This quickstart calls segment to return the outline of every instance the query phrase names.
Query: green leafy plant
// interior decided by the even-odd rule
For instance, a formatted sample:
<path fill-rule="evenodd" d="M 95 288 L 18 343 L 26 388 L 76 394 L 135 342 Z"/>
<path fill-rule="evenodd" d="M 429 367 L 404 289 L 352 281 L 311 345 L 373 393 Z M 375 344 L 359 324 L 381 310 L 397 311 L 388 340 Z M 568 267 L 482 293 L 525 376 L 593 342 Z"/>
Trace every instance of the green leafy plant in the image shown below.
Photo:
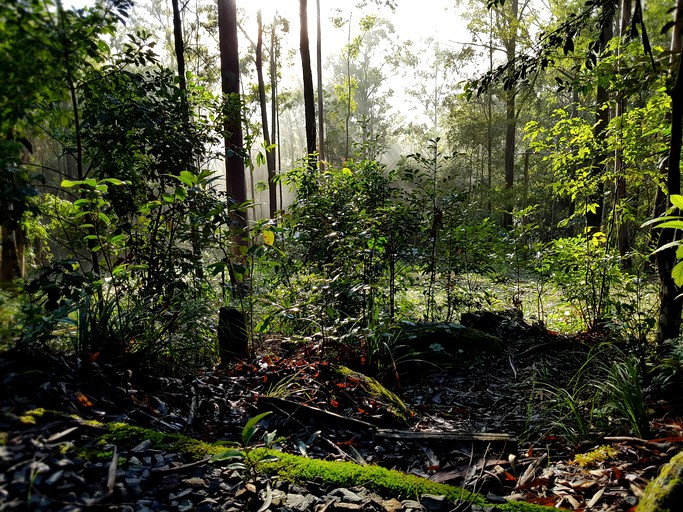
<path fill-rule="evenodd" d="M 254 437 L 259 428 L 257 424 L 272 412 L 268 411 L 253 417 L 243 426 L 241 443 L 232 443 L 234 447 L 211 457 L 210 461 L 216 463 L 229 462 L 226 468 L 242 472 L 245 482 L 255 481 L 257 477 L 261 474 L 260 469 L 263 464 L 276 461 L 277 457 L 273 456 L 270 451 L 256 450 L 259 448 L 271 449 L 277 441 L 275 431 L 266 433 L 263 437 L 263 443 L 254 443 Z"/>

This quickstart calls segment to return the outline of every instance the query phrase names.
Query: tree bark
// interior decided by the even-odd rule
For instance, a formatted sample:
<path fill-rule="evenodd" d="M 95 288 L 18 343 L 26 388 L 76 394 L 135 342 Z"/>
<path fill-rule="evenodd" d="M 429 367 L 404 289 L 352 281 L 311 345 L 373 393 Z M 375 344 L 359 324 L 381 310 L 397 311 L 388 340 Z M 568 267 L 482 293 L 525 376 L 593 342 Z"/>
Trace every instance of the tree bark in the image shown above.
<path fill-rule="evenodd" d="M 275 218 L 277 209 L 277 190 L 275 180 L 275 155 L 271 148 L 271 140 L 269 131 L 267 109 L 265 87 L 263 72 L 263 60 L 262 56 L 263 48 L 263 27 L 261 9 L 257 14 L 258 33 L 256 49 L 256 56 L 255 60 L 257 75 L 262 127 L 263 136 L 266 148 L 266 162 L 268 174 L 269 204 L 269 218 Z"/>
<path fill-rule="evenodd" d="M 596 205 L 594 209 L 586 209 L 586 222 L 587 232 L 593 232 L 601 230 L 604 204 L 604 184 L 601 178 L 605 165 L 603 162 L 604 155 L 600 149 L 594 160 L 591 171 L 591 177 L 597 181 L 595 194 L 592 197 L 586 198 L 587 202 L 592 203 Z M 599 81 L 597 86 L 596 95 L 596 102 L 595 123 L 593 131 L 594 140 L 599 148 L 603 148 L 602 147 L 607 135 L 606 131 L 610 117 L 610 110 L 608 105 L 609 97 L 606 87 Z M 606 48 L 609 41 L 613 36 L 612 24 L 611 19 L 603 23 L 602 30 L 600 36 L 600 44 L 598 50 L 599 54 L 602 54 Z"/>
<path fill-rule="evenodd" d="M 239 203 L 246 203 L 246 185 L 243 152 L 243 139 L 241 123 L 241 102 L 240 98 L 238 36 L 236 5 L 235 0 L 218 0 L 218 24 L 221 70 L 222 90 L 227 106 L 227 117 L 225 121 L 226 177 L 226 192 Z"/>
<path fill-rule="evenodd" d="M 322 68 L 322 55 L 321 32 L 321 15 L 320 0 L 316 0 L 317 16 L 317 45 L 316 49 L 317 65 L 317 92 L 318 96 L 317 100 L 318 108 L 318 159 L 320 163 L 320 170 L 324 168 L 325 151 L 324 142 L 324 128 L 323 91 Z"/>
<path fill-rule="evenodd" d="M 508 69 L 508 75 L 510 79 L 509 88 L 506 92 L 506 139 L 504 155 L 505 179 L 506 196 L 505 203 L 505 211 L 503 214 L 503 227 L 509 231 L 512 227 L 512 211 L 514 207 L 514 203 L 512 195 L 512 191 L 514 184 L 517 118 L 516 107 L 516 85 L 514 81 L 515 68 L 514 61 L 516 55 L 517 35 L 517 29 L 519 13 L 519 7 L 518 0 L 513 0 L 510 6 L 511 10 L 510 20 L 514 28 L 510 38 L 505 43 L 507 58 L 510 65 Z"/>
<path fill-rule="evenodd" d="M 624 206 L 627 190 L 627 186 L 626 179 L 624 175 L 625 168 L 620 148 L 615 151 L 615 173 L 616 177 L 615 210 L 615 214 L 618 215 L 617 222 L 617 246 L 621 256 L 625 257 L 630 250 L 631 245 L 630 240 L 628 223 L 624 218 Z M 624 41 L 631 21 L 631 0 L 622 0 L 621 5 L 620 36 Z M 626 98 L 621 98 L 616 102 L 615 113 L 615 118 L 619 119 L 624 115 L 626 108 Z"/>
<path fill-rule="evenodd" d="M 172 0 L 173 19 L 174 37 L 174 47 L 178 71 L 179 85 L 182 91 L 187 91 L 184 49 L 184 45 L 181 15 L 179 5 L 179 0 Z"/>
<path fill-rule="evenodd" d="M 680 194 L 681 188 L 680 168 L 681 152 L 681 144 L 683 137 L 683 80 L 681 76 L 681 50 L 683 39 L 683 0 L 677 0 L 674 16 L 675 23 L 672 34 L 671 51 L 672 49 L 671 65 L 676 74 L 674 86 L 669 92 L 671 99 L 671 137 L 667 165 L 667 178 L 668 198 L 675 194 Z M 655 253 L 660 286 L 659 296 L 660 300 L 657 340 L 660 343 L 668 339 L 675 338 L 679 335 L 683 308 L 681 300 L 676 298 L 680 292 L 672 277 L 672 270 L 676 262 L 676 249 L 672 247 Z M 662 229 L 658 241 L 658 247 L 662 247 L 675 239 L 676 231 L 672 229 Z"/>
<path fill-rule="evenodd" d="M 317 149 L 316 140 L 316 126 L 315 103 L 310 54 L 308 30 L 307 5 L 307 0 L 300 0 L 300 50 L 303 72 L 304 99 L 305 109 L 305 121 L 308 161 L 309 169 L 315 170 L 315 159 L 310 155 L 314 155 Z"/>

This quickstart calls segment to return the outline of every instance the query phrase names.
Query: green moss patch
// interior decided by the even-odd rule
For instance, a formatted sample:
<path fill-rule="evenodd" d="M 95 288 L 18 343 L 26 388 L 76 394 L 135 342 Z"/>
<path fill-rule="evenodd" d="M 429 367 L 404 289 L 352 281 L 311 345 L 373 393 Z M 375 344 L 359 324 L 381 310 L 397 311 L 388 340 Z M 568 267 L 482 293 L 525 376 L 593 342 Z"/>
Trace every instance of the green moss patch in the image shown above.
<path fill-rule="evenodd" d="M 681 505 L 683 502 L 683 453 L 679 453 L 671 459 L 671 461 L 663 467 L 658 477 L 649 483 L 637 508 L 637 512 L 675 512 L 681 510 Z"/>
<path fill-rule="evenodd" d="M 100 438 L 105 442 L 131 448 L 143 441 L 149 440 L 154 448 L 182 453 L 195 460 L 219 454 L 225 451 L 225 446 L 207 443 L 181 434 L 173 433 L 163 433 L 153 430 L 121 423 L 113 423 L 106 426 L 110 430 Z"/>
<path fill-rule="evenodd" d="M 417 498 L 423 494 L 437 494 L 444 495 L 454 501 L 468 501 L 482 505 L 487 504 L 483 498 L 460 488 L 437 483 L 415 476 L 373 465 L 362 466 L 352 462 L 312 459 L 265 449 L 254 450 L 250 456 L 258 459 L 267 455 L 278 457 L 275 462 L 266 463 L 261 466 L 264 471 L 284 479 L 297 482 L 316 481 L 347 487 L 361 485 L 381 494 L 395 496 L 402 498 Z"/>

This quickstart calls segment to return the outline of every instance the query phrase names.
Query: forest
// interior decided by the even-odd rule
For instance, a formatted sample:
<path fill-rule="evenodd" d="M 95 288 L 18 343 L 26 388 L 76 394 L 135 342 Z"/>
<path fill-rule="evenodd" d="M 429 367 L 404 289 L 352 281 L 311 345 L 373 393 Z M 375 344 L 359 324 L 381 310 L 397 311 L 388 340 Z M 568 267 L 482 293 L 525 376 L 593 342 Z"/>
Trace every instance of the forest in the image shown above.
<path fill-rule="evenodd" d="M 244 2 L 239 0 L 5 0 L 0 15 L 0 510 L 316 510 L 419 511 L 678 510 L 683 502 L 683 242 L 683 197 L 680 174 L 683 135 L 682 0 L 572 0 L 568 3 L 489 0 L 414 2 L 398 0 Z"/>

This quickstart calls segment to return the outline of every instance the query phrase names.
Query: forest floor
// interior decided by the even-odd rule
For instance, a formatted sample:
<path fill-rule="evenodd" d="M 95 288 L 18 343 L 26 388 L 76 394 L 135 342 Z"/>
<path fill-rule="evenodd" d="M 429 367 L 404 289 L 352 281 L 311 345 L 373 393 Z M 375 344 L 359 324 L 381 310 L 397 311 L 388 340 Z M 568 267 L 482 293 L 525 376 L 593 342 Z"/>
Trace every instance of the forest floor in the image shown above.
<path fill-rule="evenodd" d="M 522 325 L 507 325 L 498 330 L 506 345 L 506 356 L 482 359 L 461 370 L 421 369 L 422 375 L 390 386 L 407 408 L 355 372 L 340 371 L 337 363 L 319 360 L 309 347 L 300 346 L 284 355 L 265 345 L 254 358 L 225 368 L 209 368 L 183 379 L 123 371 L 96 361 L 56 355 L 29 357 L 11 351 L 0 354 L 0 510 L 273 510 L 461 511 L 496 510 L 463 503 L 450 505 L 437 495 L 416 501 L 407 496 L 381 496 L 363 487 L 341 488 L 320 482 L 273 482 L 272 492 L 264 499 L 234 471 L 194 454 L 156 444 L 153 439 L 113 440 L 105 435 L 106 425 L 120 422 L 210 442 L 221 440 L 239 441 L 244 423 L 261 412 L 274 411 L 261 422 L 265 431 L 278 431 L 280 450 L 310 457 L 380 465 L 482 493 L 491 504 L 514 500 L 572 510 L 626 511 L 634 508 L 647 483 L 672 456 L 683 449 L 683 420 L 680 403 L 653 403 L 652 438 L 608 437 L 599 433 L 575 451 L 545 429 L 548 421 L 536 383 L 547 372 L 570 375 L 585 361 L 587 339 L 568 338 Z M 577 451 L 584 453 L 606 446 L 611 447 L 582 467 L 575 459 Z"/>

